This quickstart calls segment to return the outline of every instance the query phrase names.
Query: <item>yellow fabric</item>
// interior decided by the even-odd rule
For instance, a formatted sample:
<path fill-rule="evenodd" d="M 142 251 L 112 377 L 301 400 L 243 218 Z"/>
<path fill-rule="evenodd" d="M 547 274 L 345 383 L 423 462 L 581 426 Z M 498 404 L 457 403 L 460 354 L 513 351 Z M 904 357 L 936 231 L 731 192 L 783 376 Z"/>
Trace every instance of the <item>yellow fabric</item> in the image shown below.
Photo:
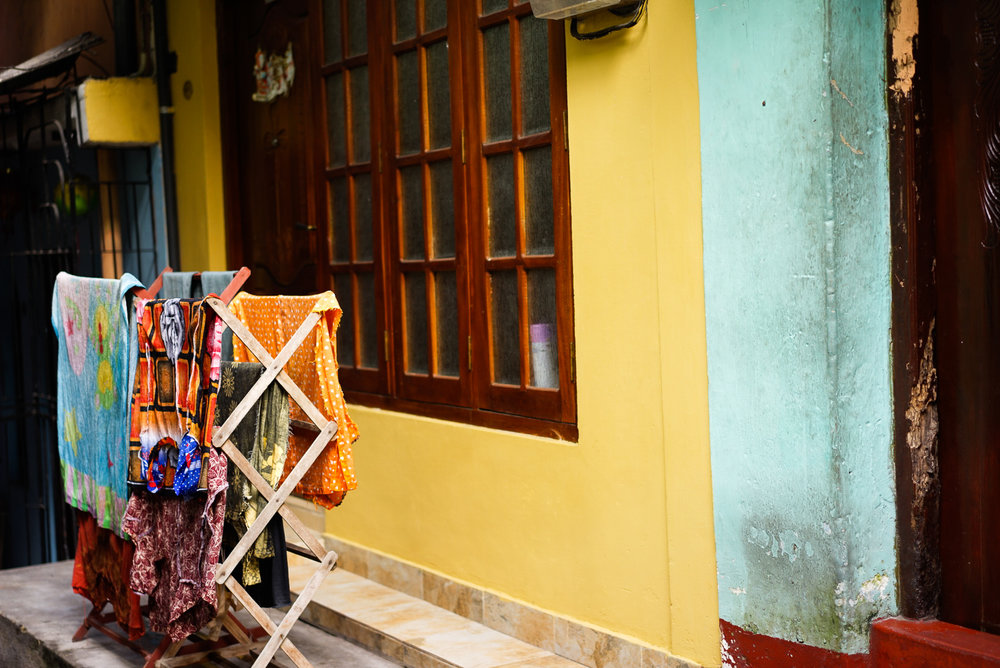
<path fill-rule="evenodd" d="M 296 487 L 296 493 L 328 508 L 338 505 L 347 491 L 355 489 L 357 485 L 351 446 L 358 436 L 357 427 L 348 414 L 339 380 L 336 353 L 336 332 L 341 316 L 341 310 L 333 292 L 328 291 L 318 295 L 304 296 L 262 296 L 240 293 L 230 304 L 231 310 L 272 356 L 276 356 L 311 312 L 321 313 L 322 317 L 285 366 L 286 372 L 325 416 L 337 422 L 337 434 Z M 292 470 L 316 436 L 312 433 L 292 435 L 282 475 L 282 480 Z M 259 361 L 238 338 L 234 337 L 234 361 Z M 291 401 L 291 419 L 309 421 L 303 411 Z"/>

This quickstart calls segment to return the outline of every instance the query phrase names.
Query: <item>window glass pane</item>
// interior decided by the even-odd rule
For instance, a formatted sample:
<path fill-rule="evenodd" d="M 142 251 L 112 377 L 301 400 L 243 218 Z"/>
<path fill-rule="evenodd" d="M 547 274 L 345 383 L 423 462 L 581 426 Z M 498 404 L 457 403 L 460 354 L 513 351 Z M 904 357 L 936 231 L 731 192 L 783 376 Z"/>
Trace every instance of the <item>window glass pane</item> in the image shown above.
<path fill-rule="evenodd" d="M 435 279 L 435 305 L 437 334 L 436 351 L 437 356 L 436 365 L 437 375 L 457 377 L 459 373 L 458 326 L 458 305 L 456 289 L 456 278 L 454 272 L 439 272 L 434 275 Z"/>
<path fill-rule="evenodd" d="M 348 56 L 360 55 L 367 52 L 367 30 L 366 7 L 366 0 L 347 0 L 348 42 Z"/>
<path fill-rule="evenodd" d="M 349 204 L 347 190 L 347 181 L 345 177 L 338 177 L 329 182 L 329 192 L 330 224 L 329 229 L 330 255 L 334 262 L 349 262 L 351 258 L 350 223 L 349 214 Z"/>
<path fill-rule="evenodd" d="M 483 15 L 494 13 L 501 10 L 506 9 L 508 5 L 507 0 L 482 0 Z"/>
<path fill-rule="evenodd" d="M 424 232 L 424 211 L 422 169 L 420 165 L 400 168 L 400 217 L 402 225 L 402 259 L 425 259 Z"/>
<path fill-rule="evenodd" d="M 328 167 L 342 167 L 345 163 L 345 133 L 346 121 L 343 77 L 342 73 L 336 73 L 326 78 L 328 151 Z"/>
<path fill-rule="evenodd" d="M 329 63 L 341 62 L 342 58 L 342 40 L 341 7 L 340 0 L 323 0 L 324 39 L 324 62 Z"/>
<path fill-rule="evenodd" d="M 450 160 L 430 163 L 430 199 L 432 242 L 432 252 L 434 258 L 455 258 L 454 199 L 453 193 L 452 164 Z"/>
<path fill-rule="evenodd" d="M 333 278 L 334 284 L 333 289 L 342 310 L 342 317 L 337 333 L 337 356 L 339 364 L 344 367 L 355 367 L 355 334 L 354 329 L 357 321 L 353 302 L 352 279 L 350 274 L 335 274 Z"/>
<path fill-rule="evenodd" d="M 371 158 L 370 141 L 369 82 L 367 65 L 350 70 L 351 108 L 352 157 L 352 163 L 368 162 Z"/>
<path fill-rule="evenodd" d="M 374 287 L 374 275 L 370 273 L 362 273 L 357 276 L 359 302 L 357 312 L 360 318 L 360 366 L 367 368 L 379 368 L 379 345 L 381 341 L 377 328 L 376 305 Z"/>
<path fill-rule="evenodd" d="M 519 319 L 517 292 L 517 270 L 491 272 L 490 277 L 491 322 L 493 373 L 493 382 L 520 386 Z"/>
<path fill-rule="evenodd" d="M 424 0 L 424 11 L 423 32 L 426 33 L 446 26 L 447 22 L 447 0 Z"/>
<path fill-rule="evenodd" d="M 547 21 L 527 16 L 519 20 L 520 32 L 520 86 L 522 113 L 522 134 L 527 135 L 547 131 L 550 126 L 548 66 L 548 50 Z"/>
<path fill-rule="evenodd" d="M 410 373 L 428 374 L 427 342 L 426 282 L 424 273 L 406 273 L 404 277 L 405 306 L 406 354 L 406 371 Z"/>
<path fill-rule="evenodd" d="M 516 256 L 516 225 L 514 181 L 514 164 L 512 154 L 500 154 L 487 158 L 487 173 L 488 189 L 487 218 L 489 230 L 489 249 L 491 257 Z"/>
<path fill-rule="evenodd" d="M 356 260 L 364 262 L 372 260 L 373 254 L 371 237 L 373 224 L 372 215 L 372 203 L 371 180 L 370 174 L 359 174 L 354 177 L 354 218 L 357 246 L 355 250 Z"/>
<path fill-rule="evenodd" d="M 395 0 L 395 43 L 416 37 L 416 13 L 415 0 Z"/>
<path fill-rule="evenodd" d="M 398 130 L 399 138 L 398 153 L 402 155 L 415 153 L 419 151 L 421 146 L 420 121 L 420 102 L 419 83 L 416 51 L 411 50 L 397 55 L 397 96 Z"/>
<path fill-rule="evenodd" d="M 555 273 L 554 269 L 527 270 L 530 356 L 530 373 L 532 386 L 546 388 L 555 388 L 559 387 L 556 306 Z"/>
<path fill-rule="evenodd" d="M 551 149 L 548 145 L 538 148 L 524 151 L 522 155 L 524 167 L 524 208 L 526 254 L 554 255 L 554 242 Z"/>
<path fill-rule="evenodd" d="M 485 67 L 485 89 L 486 137 L 488 142 L 510 139 L 512 135 L 509 24 L 505 22 L 483 30 L 483 40 Z"/>
<path fill-rule="evenodd" d="M 428 98 L 429 148 L 434 149 L 447 147 L 451 144 L 450 101 L 448 55 L 448 42 L 443 40 L 428 47 L 425 52 L 426 62 Z"/>

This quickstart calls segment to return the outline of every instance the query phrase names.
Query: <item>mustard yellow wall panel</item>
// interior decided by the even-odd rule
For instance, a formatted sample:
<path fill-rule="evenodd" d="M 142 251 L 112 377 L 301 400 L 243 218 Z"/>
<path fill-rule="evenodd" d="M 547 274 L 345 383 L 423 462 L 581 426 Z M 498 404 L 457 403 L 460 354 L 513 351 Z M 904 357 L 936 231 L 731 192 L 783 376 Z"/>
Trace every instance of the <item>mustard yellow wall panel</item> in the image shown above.
<path fill-rule="evenodd" d="M 170 48 L 177 53 L 177 71 L 171 77 L 171 90 L 174 110 L 175 166 L 181 270 L 226 270 L 225 220 L 224 216 L 215 3 L 195 0 L 173 0 L 167 3 Z"/>
<path fill-rule="evenodd" d="M 607 40 L 583 43 L 568 39 L 567 53 L 579 442 L 574 444 L 360 407 L 351 410 L 363 434 L 355 449 L 360 487 L 327 516 L 327 531 L 335 536 L 707 665 L 720 664 L 708 427 L 700 191 L 698 106 L 694 12 L 689 2 L 655 2 L 640 26 Z"/>
<path fill-rule="evenodd" d="M 362 407 L 351 408 L 363 436 L 354 448 L 360 488 L 326 516 L 326 531 L 337 537 L 543 609 L 707 665 L 719 665 L 718 617 L 709 450 L 702 251 L 699 133 L 694 10 L 690 2 L 658 0 L 638 27 L 610 38 L 586 43 L 568 39 L 567 59 L 579 442 L 570 443 Z M 171 48 L 178 51 L 178 72 L 173 76 L 182 266 L 192 269 L 222 268 L 224 233 L 213 3 L 180 0 L 170 3 Z M 185 81 L 192 81 L 190 99 L 180 93 Z"/>
<path fill-rule="evenodd" d="M 116 77 L 107 79 L 88 79 L 78 86 L 80 135 L 82 145 L 119 147 L 156 145 L 160 139 L 160 123 L 155 81 L 150 77 L 134 78 Z"/>

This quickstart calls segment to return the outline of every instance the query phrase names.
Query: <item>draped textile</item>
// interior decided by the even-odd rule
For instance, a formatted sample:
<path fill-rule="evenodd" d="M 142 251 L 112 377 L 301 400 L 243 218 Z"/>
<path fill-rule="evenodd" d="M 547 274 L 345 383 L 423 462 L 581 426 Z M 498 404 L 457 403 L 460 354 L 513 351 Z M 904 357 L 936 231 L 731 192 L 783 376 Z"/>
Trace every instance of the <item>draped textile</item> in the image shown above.
<path fill-rule="evenodd" d="M 122 524 L 136 542 L 129 585 L 134 591 L 150 595 L 149 620 L 151 629 L 169 635 L 171 640 L 178 641 L 200 629 L 216 616 L 218 603 L 215 576 L 221 546 L 226 499 L 227 459 L 221 451 L 210 448 L 205 467 L 207 491 L 181 497 L 168 494 L 153 494 L 145 490 L 137 490 L 129 500 Z"/>
<path fill-rule="evenodd" d="M 278 382 L 272 382 L 237 427 L 229 439 L 273 489 L 278 485 L 288 448 L 289 426 L 289 402 L 287 394 Z M 268 502 L 234 464 L 229 469 L 227 498 L 226 521 L 237 541 L 243 536 Z M 216 426 L 224 423 L 263 373 L 264 366 L 254 363 L 235 363 L 223 362 L 217 403 Z M 263 531 L 242 561 L 242 585 L 247 586 L 261 583 L 261 576 L 258 560 L 276 557 L 272 531 Z M 287 570 L 286 554 L 279 555 Z M 227 547 L 235 546 L 227 541 Z"/>
<path fill-rule="evenodd" d="M 205 469 L 214 417 L 220 368 L 222 321 L 202 300 L 178 299 L 158 299 L 138 302 L 138 360 L 133 391 L 129 444 L 128 482 L 155 491 L 173 486 L 179 448 L 194 440 L 201 453 L 199 479 L 193 486 L 200 490 L 207 489 Z"/>
<path fill-rule="evenodd" d="M 133 275 L 125 274 L 119 279 L 84 278 L 61 272 L 56 278 L 52 300 L 52 323 L 58 342 L 57 391 L 57 428 L 60 465 L 67 504 L 94 515 L 99 526 L 121 535 L 121 519 L 127 499 L 125 472 L 128 451 L 129 401 L 132 378 L 129 360 L 135 355 L 135 341 L 129 323 L 131 290 L 142 285 Z"/>
<path fill-rule="evenodd" d="M 341 310 L 334 294 L 328 291 L 318 295 L 306 296 L 260 296 L 241 293 L 231 302 L 230 309 L 272 356 L 276 356 L 310 313 L 317 312 L 323 316 L 294 354 L 284 369 L 327 419 L 336 420 L 338 427 L 336 435 L 297 486 L 295 492 L 327 508 L 339 505 L 348 491 L 356 488 L 357 481 L 353 463 L 352 445 L 358 436 L 358 428 L 348 414 L 338 376 L 338 365 L 336 357 L 336 332 L 341 316 Z M 283 471 L 282 479 L 289 474 L 316 436 L 311 433 L 293 433 Z M 234 361 L 257 361 L 256 357 L 235 337 L 234 342 Z M 297 405 L 292 405 L 291 419 L 309 420 Z"/>
<path fill-rule="evenodd" d="M 117 622 L 127 633 L 130 641 L 144 635 L 145 629 L 141 614 L 140 597 L 131 590 L 129 585 L 134 548 L 132 543 L 119 537 L 113 531 L 100 527 L 94 516 L 82 511 L 77 511 L 78 534 L 72 582 L 73 591 L 90 600 L 98 609 L 110 602 Z"/>

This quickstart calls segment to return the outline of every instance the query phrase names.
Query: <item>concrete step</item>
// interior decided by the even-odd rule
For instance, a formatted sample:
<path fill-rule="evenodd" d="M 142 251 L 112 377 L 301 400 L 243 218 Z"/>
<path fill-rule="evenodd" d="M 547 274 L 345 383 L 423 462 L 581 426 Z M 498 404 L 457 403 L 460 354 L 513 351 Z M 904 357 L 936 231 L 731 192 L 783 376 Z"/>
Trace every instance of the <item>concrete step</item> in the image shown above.
<path fill-rule="evenodd" d="M 424 601 L 338 568 L 327 577 L 302 616 L 305 621 L 371 650 L 399 664 L 415 668 L 584 668 L 582 665 L 511 637 Z M 299 591 L 315 570 L 315 562 L 289 554 L 289 576 L 293 594 Z"/>
<path fill-rule="evenodd" d="M 64 562 L 0 571 L 0 667 L 37 668 L 132 668 L 143 665 L 141 656 L 92 628 L 80 642 L 73 642 L 72 638 L 92 605 L 71 590 L 73 562 Z M 289 637 L 316 668 L 391 668 L 399 664 L 307 624 L 300 623 L 293 627 Z M 137 642 L 148 651 L 154 649 L 163 636 L 149 632 Z M 201 665 L 249 666 L 250 662 L 244 658 L 232 658 L 223 663 L 205 662 Z M 279 651 L 272 665 L 291 667 L 292 663 Z M 272 609 L 271 616 L 277 620 L 285 613 Z"/>

